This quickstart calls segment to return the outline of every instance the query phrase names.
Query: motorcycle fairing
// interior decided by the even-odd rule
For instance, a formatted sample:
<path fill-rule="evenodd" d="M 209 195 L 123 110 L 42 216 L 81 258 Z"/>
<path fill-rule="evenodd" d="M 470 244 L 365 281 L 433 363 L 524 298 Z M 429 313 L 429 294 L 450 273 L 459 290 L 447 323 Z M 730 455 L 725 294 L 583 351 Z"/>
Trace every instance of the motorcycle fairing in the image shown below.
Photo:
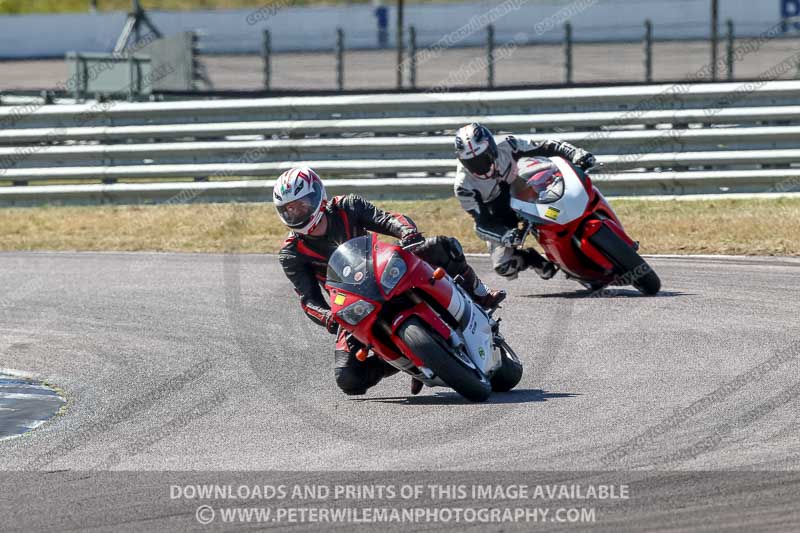
<path fill-rule="evenodd" d="M 449 276 L 434 282 L 432 277 L 433 268 L 412 253 L 378 240 L 376 234 L 347 241 L 339 257 L 333 258 L 334 279 L 326 284 L 331 296 L 331 307 L 334 314 L 361 299 L 375 305 L 375 309 L 354 326 L 341 324 L 344 328 L 352 333 L 357 339 L 385 356 L 393 366 L 416 375 L 413 367 L 417 367 L 426 376 L 419 378 L 431 385 L 443 384 L 431 377 L 422 360 L 411 351 L 397 334 L 398 328 L 412 316 L 417 316 L 450 344 L 468 357 L 471 363 L 489 375 L 502 365 L 501 353 L 493 347 L 493 322 L 489 316 L 468 298 Z M 458 323 L 460 331 L 452 328 L 428 302 L 422 301 L 400 312 L 392 319 L 387 332 L 393 346 L 388 345 L 372 334 L 382 306 L 395 294 L 400 294 L 413 287 L 427 294 Z M 392 290 L 386 293 L 379 280 L 394 255 L 399 255 L 406 264 L 406 271 Z M 366 273 L 355 283 L 355 266 L 364 264 L 373 271 Z M 353 264 L 345 277 L 345 264 L 336 263 L 343 257 Z"/>
<path fill-rule="evenodd" d="M 590 197 L 584 182 L 571 165 L 561 158 L 553 158 L 552 161 L 558 168 L 564 181 L 564 191 L 560 199 L 548 203 L 528 202 L 512 197 L 510 205 L 512 209 L 532 216 L 534 224 L 559 224 L 564 225 L 583 217 Z"/>

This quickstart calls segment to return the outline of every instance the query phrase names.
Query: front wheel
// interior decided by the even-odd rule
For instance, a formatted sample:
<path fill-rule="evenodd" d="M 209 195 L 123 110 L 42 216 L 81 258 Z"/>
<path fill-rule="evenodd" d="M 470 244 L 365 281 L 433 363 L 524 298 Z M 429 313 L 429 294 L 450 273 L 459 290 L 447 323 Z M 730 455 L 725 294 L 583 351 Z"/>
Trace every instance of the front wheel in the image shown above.
<path fill-rule="evenodd" d="M 421 320 L 412 316 L 398 329 L 398 335 L 405 343 L 425 364 L 431 370 L 448 385 L 465 398 L 474 402 L 483 402 L 491 395 L 492 386 L 480 370 L 470 368 L 455 355 L 451 353 L 451 348 L 444 345 L 444 341 L 437 334 L 431 333 Z"/>
<path fill-rule="evenodd" d="M 492 390 L 496 392 L 507 392 L 514 388 L 521 380 L 523 373 L 523 366 L 516 354 L 504 340 L 500 340 L 497 344 L 498 349 L 500 350 L 502 363 L 500 367 L 490 379 Z"/>
<path fill-rule="evenodd" d="M 620 284 L 631 284 L 644 295 L 654 295 L 658 293 L 661 287 L 660 279 L 649 264 L 632 248 L 608 227 L 603 226 L 589 239 L 615 266 L 621 275 L 619 280 Z"/>

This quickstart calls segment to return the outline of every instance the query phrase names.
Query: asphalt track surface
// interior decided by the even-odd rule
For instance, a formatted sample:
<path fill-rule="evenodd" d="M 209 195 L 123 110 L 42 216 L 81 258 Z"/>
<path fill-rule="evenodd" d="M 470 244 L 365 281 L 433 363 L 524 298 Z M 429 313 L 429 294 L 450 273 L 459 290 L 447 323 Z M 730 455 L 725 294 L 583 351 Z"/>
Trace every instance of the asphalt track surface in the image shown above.
<path fill-rule="evenodd" d="M 605 528 L 689 528 L 748 525 L 745 529 L 795 530 L 800 522 L 800 475 L 785 475 L 800 466 L 797 411 L 800 406 L 800 260 L 785 258 L 651 258 L 665 291 L 651 299 L 624 287 L 592 298 L 572 282 L 559 278 L 545 282 L 528 273 L 511 283 L 493 276 L 486 258 L 470 259 L 491 284 L 509 289 L 511 296 L 500 313 L 505 334 L 527 367 L 516 391 L 495 395 L 484 404 L 470 404 L 446 389 L 428 389 L 412 398 L 407 376 L 390 377 L 361 397 L 345 397 L 335 386 L 332 370 L 332 338 L 305 318 L 274 256 L 234 254 L 72 253 L 0 253 L 0 367 L 28 371 L 63 389 L 70 404 L 65 414 L 21 437 L 0 443 L 0 522 L 18 529 L 174 530 L 196 527 L 191 510 L 157 498 L 143 488 L 156 486 L 164 496 L 165 475 L 121 480 L 89 470 L 184 472 L 297 471 L 302 479 L 321 479 L 328 471 L 374 471 L 352 479 L 383 479 L 381 471 L 412 471 L 395 479 L 418 479 L 435 470 L 478 471 L 559 472 L 571 479 L 594 479 L 588 471 L 625 472 L 642 477 L 642 498 L 619 515 L 610 514 Z M 773 471 L 743 478 L 724 474 L 710 482 L 708 471 Z"/>

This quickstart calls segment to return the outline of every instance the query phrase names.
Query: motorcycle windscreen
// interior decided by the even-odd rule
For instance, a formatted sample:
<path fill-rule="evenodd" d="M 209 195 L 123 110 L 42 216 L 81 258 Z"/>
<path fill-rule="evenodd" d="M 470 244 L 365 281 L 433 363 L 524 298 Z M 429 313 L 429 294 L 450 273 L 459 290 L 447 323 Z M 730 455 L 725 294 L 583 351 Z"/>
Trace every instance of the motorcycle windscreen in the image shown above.
<path fill-rule="evenodd" d="M 531 160 L 526 167 L 523 163 L 520 169 L 520 176 L 525 182 L 525 186 L 513 191 L 514 197 L 524 201 L 542 204 L 549 204 L 559 200 L 564 196 L 565 186 L 563 175 L 556 164 L 548 160 Z"/>
<path fill-rule="evenodd" d="M 329 259 L 327 273 L 327 285 L 341 289 L 374 301 L 382 301 L 383 297 L 378 286 L 374 273 L 371 249 L 373 239 L 369 236 L 362 236 L 350 240 L 340 245 Z"/>

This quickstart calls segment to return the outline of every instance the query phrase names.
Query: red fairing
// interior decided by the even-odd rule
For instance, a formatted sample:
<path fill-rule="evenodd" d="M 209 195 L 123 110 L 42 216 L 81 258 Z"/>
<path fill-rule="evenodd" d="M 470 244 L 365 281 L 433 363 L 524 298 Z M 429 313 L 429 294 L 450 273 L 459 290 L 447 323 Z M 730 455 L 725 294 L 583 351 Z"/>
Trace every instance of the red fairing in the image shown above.
<path fill-rule="evenodd" d="M 434 268 L 411 253 L 399 247 L 375 240 L 373 246 L 375 262 L 374 260 L 377 280 L 381 278 L 392 256 L 396 253 L 400 255 L 407 265 L 407 272 L 392 292 L 393 295 L 402 293 L 412 288 L 421 290 L 431 295 L 440 304 L 445 308 L 449 306 L 454 289 L 451 281 L 446 278 L 439 281 L 434 284 L 430 283 Z M 382 286 L 381 291 L 385 297 L 390 296 L 384 293 Z"/>
<path fill-rule="evenodd" d="M 583 232 L 580 241 L 580 246 L 581 250 L 591 261 L 600 266 L 605 270 L 610 271 L 613 269 L 613 264 L 598 250 L 590 242 L 589 238 L 597 232 L 604 224 L 602 220 L 589 220 L 584 226 Z"/>
<path fill-rule="evenodd" d="M 417 316 L 447 341 L 453 332 L 447 324 L 428 303 L 422 301 L 400 311 L 384 327 L 378 324 L 383 306 L 393 298 L 415 288 L 430 294 L 445 310 L 449 305 L 455 289 L 449 277 L 433 283 L 430 282 L 434 269 L 415 255 L 402 249 L 398 246 L 381 242 L 374 234 L 371 238 L 372 263 L 376 279 L 385 302 L 375 301 L 339 288 L 326 286 L 330 293 L 331 311 L 335 314 L 350 305 L 360 300 L 367 301 L 375 308 L 355 326 L 339 320 L 341 330 L 349 332 L 384 359 L 390 361 L 405 357 L 418 367 L 425 364 L 397 335 L 398 328 L 412 316 Z M 393 255 L 398 254 L 405 262 L 407 269 L 405 274 L 390 293 L 386 294 L 379 282 Z M 378 327 L 383 331 L 383 335 L 375 334 Z M 390 342 L 384 342 L 387 337 Z"/>
<path fill-rule="evenodd" d="M 613 265 L 603 254 L 592 245 L 589 239 L 602 225 L 607 226 L 630 245 L 634 247 L 634 243 L 625 232 L 621 223 L 613 210 L 599 191 L 593 184 L 589 176 L 585 175 L 582 181 L 588 196 L 587 204 L 583 215 L 566 224 L 553 223 L 537 225 L 538 240 L 549 260 L 555 263 L 572 275 L 587 281 L 608 282 L 613 281 Z"/>
<path fill-rule="evenodd" d="M 408 318 L 415 315 L 419 317 L 423 320 L 445 339 L 449 339 L 452 333 L 451 330 L 436 312 L 425 302 L 421 302 L 410 309 L 402 313 L 396 317 L 392 324 L 392 332 L 395 333 L 400 326 Z"/>

